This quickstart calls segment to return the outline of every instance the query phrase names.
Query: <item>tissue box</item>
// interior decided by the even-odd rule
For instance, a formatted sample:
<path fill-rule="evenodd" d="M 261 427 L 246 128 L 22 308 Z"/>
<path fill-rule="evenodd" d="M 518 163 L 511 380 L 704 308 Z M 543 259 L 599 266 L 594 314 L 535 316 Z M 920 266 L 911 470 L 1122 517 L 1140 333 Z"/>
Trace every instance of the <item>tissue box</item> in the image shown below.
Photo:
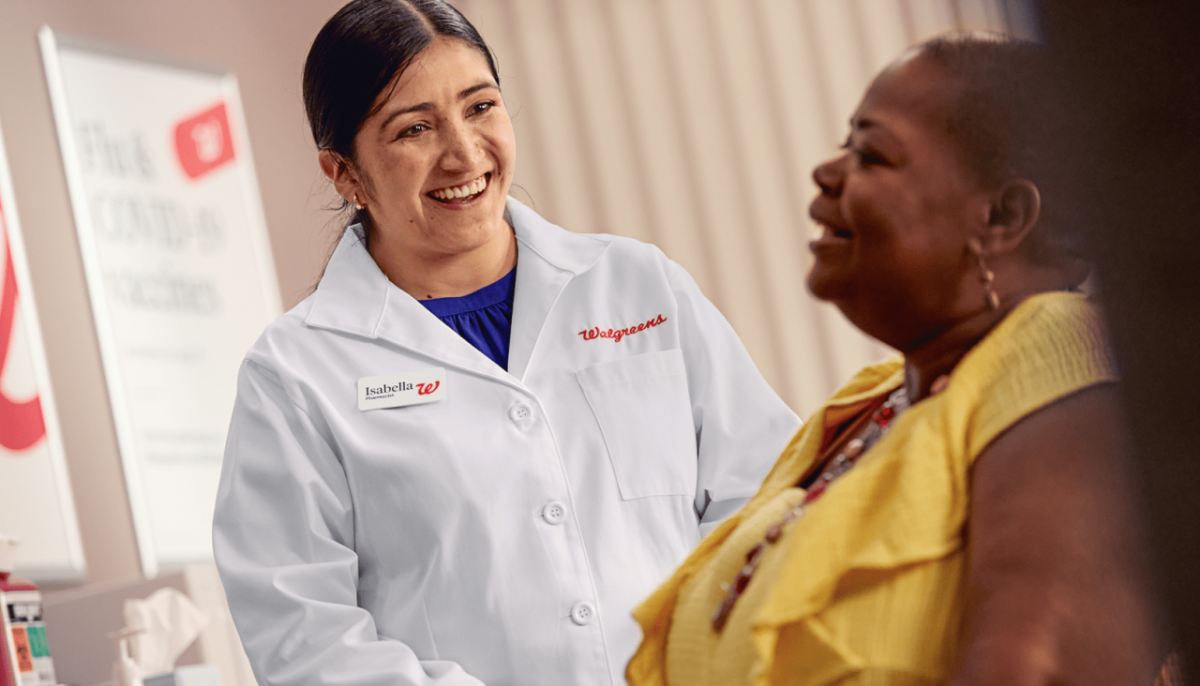
<path fill-rule="evenodd" d="M 144 686 L 221 686 L 220 672 L 215 665 L 207 664 L 195 664 L 176 668 L 174 671 L 147 677 L 143 679 Z"/>
<path fill-rule="evenodd" d="M 238 639 L 215 566 L 210 562 L 189 565 L 179 570 L 161 574 L 156 579 L 126 583 L 106 583 L 50 594 L 44 602 L 45 623 L 53 644 L 57 678 L 63 683 L 85 685 L 99 684 L 110 679 L 113 663 L 118 653 L 108 634 L 124 627 L 124 601 L 130 598 L 143 598 L 161 588 L 170 586 L 184 592 L 209 613 L 210 623 L 198 640 L 175 661 L 178 667 L 194 664 L 209 664 L 219 668 L 222 686 L 258 686 Z"/>

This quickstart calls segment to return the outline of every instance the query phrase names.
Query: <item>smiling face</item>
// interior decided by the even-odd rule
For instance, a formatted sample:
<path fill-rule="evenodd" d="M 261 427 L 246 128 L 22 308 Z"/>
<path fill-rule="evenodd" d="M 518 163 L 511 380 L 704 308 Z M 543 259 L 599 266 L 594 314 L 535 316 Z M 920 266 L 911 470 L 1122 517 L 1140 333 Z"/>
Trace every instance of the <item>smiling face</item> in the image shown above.
<path fill-rule="evenodd" d="M 509 243 L 512 233 L 503 218 L 505 200 L 514 175 L 515 147 L 513 128 L 496 82 L 482 53 L 458 39 L 438 37 L 409 64 L 396 83 L 379 94 L 371 115 L 362 123 L 354 143 L 356 158 L 352 165 L 338 165 L 330 155 L 321 161 L 342 196 L 352 201 L 355 196 L 366 207 L 376 228 L 369 249 L 381 264 L 395 260 L 428 264 Z"/>
<path fill-rule="evenodd" d="M 851 133 L 843 154 L 816 167 L 813 176 L 821 191 L 810 205 L 810 215 L 822 228 L 822 234 L 809 244 L 815 259 L 807 281 L 815 297 L 835 303 L 857 327 L 903 352 L 979 308 L 978 266 L 966 247 L 968 238 L 981 232 L 988 222 L 991 198 L 962 163 L 947 130 L 947 114 L 953 106 L 956 85 L 935 65 L 917 56 L 892 65 L 875 80 L 851 120 Z"/>

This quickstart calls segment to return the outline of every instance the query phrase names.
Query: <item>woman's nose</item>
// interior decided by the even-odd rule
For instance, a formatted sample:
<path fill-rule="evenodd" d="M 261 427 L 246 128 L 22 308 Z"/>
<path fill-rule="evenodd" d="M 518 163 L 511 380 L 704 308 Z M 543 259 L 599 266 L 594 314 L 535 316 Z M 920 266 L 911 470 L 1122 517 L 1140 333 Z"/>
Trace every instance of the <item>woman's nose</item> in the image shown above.
<path fill-rule="evenodd" d="M 834 197 L 839 197 L 844 179 L 843 164 L 847 157 L 845 154 L 818 165 L 813 172 L 813 180 L 821 190 L 822 194 Z"/>
<path fill-rule="evenodd" d="M 440 163 L 443 169 L 450 171 L 471 171 L 478 165 L 483 153 L 478 137 L 465 123 L 459 123 L 448 126 L 444 131 L 444 148 Z"/>

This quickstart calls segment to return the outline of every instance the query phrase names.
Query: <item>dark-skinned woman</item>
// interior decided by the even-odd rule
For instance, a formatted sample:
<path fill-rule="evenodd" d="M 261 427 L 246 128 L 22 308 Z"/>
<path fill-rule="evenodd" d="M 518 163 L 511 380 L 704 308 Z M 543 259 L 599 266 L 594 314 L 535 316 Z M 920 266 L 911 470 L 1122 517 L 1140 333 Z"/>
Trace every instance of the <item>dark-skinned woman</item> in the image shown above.
<path fill-rule="evenodd" d="M 1136 480 L 1125 463 L 1114 365 L 1096 304 L 1074 290 L 1088 273 L 1058 183 L 1047 72 L 1037 45 L 969 34 L 932 40 L 906 54 L 876 77 L 853 116 L 845 152 L 814 170 L 819 192 L 809 210 L 822 232 L 810 245 L 815 258 L 808 280 L 814 296 L 835 303 L 857 327 L 903 354 L 859 373 L 800 429 L 751 503 L 712 532 L 667 583 L 634 612 L 646 635 L 626 674 L 634 686 L 884 685 L 1125 686 L 1153 683 L 1159 656 L 1135 507 Z"/>

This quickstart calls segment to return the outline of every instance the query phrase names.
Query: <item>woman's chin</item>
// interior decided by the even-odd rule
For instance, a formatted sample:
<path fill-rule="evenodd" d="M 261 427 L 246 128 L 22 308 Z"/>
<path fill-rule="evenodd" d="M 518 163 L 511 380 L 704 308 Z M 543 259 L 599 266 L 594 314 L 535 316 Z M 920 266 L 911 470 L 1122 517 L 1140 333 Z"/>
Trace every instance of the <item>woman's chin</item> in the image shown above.
<path fill-rule="evenodd" d="M 807 285 L 810 292 L 816 299 L 828 302 L 835 302 L 845 295 L 847 290 L 847 284 L 836 273 L 832 273 L 818 262 L 810 269 L 807 279 Z"/>

